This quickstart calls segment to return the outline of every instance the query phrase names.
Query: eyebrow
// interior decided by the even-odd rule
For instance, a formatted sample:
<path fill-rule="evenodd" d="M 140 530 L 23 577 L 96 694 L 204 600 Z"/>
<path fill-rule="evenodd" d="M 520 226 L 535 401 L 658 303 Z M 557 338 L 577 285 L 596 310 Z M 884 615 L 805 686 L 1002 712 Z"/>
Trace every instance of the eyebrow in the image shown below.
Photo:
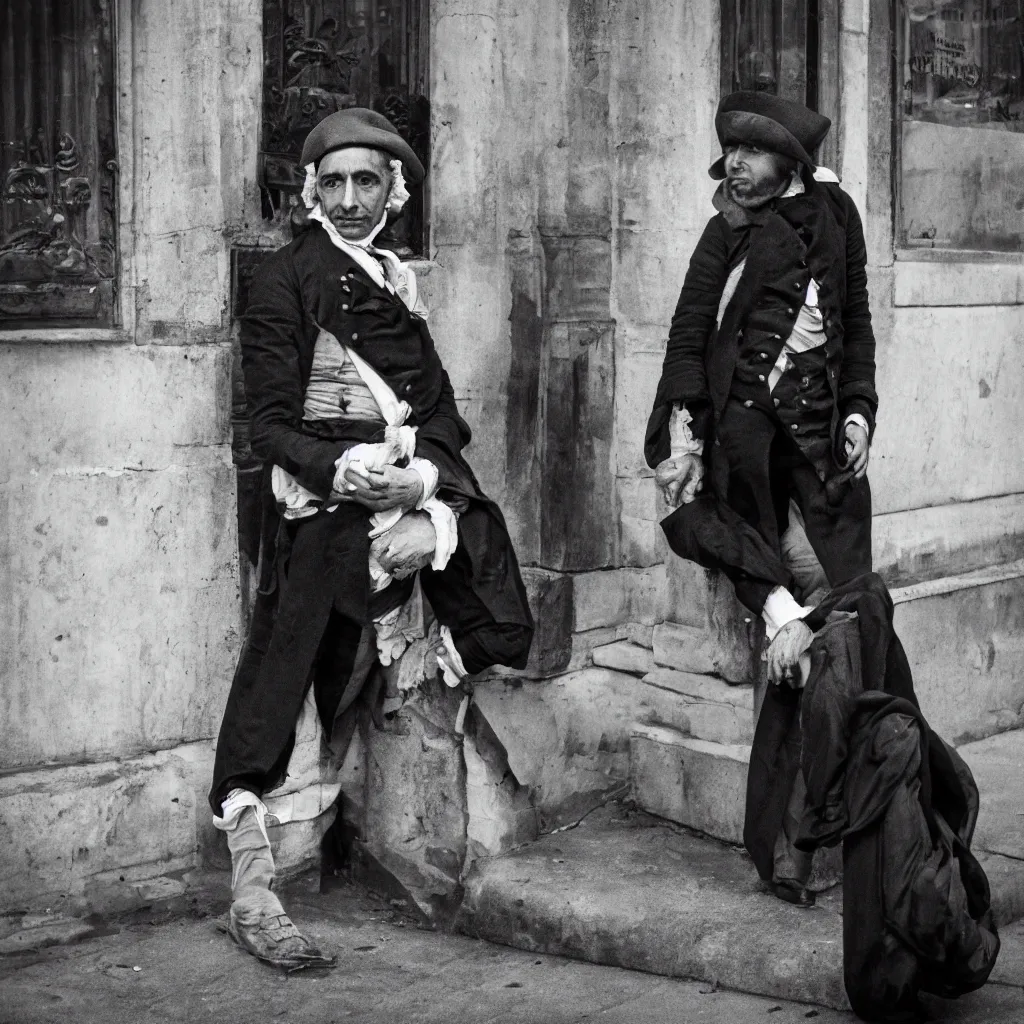
<path fill-rule="evenodd" d="M 352 177 L 365 176 L 369 176 L 379 178 L 383 178 L 383 174 L 378 170 L 369 168 L 358 168 L 350 173 Z M 322 180 L 330 178 L 337 178 L 346 176 L 342 171 L 325 171 L 320 176 Z"/>

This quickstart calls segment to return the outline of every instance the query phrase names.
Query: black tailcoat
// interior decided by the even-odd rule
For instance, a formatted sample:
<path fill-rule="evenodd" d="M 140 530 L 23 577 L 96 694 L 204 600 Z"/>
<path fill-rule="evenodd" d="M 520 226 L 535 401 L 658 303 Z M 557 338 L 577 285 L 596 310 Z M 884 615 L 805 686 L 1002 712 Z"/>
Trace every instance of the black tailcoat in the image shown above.
<path fill-rule="evenodd" d="M 457 579 L 461 594 L 444 612 L 500 651 L 490 661 L 525 666 L 533 622 L 519 568 L 501 511 L 481 490 L 461 451 L 472 435 L 456 406 L 453 390 L 425 323 L 397 297 L 371 280 L 353 259 L 332 244 L 325 230 L 311 228 L 265 260 L 254 280 L 241 329 L 242 364 L 254 454 L 264 462 L 259 591 L 249 635 L 237 668 L 221 731 L 211 803 L 218 814 L 222 784 L 237 774 L 274 782 L 266 773 L 283 758 L 328 619 L 335 615 L 361 625 L 388 607 L 371 598 L 368 565 L 370 511 L 352 502 L 298 521 L 281 520 L 270 486 L 271 468 L 278 465 L 324 499 L 331 493 L 337 459 L 353 444 L 383 440 L 383 425 L 356 420 L 303 421 L 304 397 L 321 328 L 358 352 L 413 410 L 408 424 L 417 428 L 416 455 L 431 461 L 439 470 L 438 496 L 459 506 L 459 548 L 445 573 L 422 570 L 426 594 Z M 407 589 L 395 584 L 382 595 L 399 604 Z M 329 734 L 334 709 L 320 707 Z M 451 624 L 458 645 L 460 633 L 456 622 Z"/>

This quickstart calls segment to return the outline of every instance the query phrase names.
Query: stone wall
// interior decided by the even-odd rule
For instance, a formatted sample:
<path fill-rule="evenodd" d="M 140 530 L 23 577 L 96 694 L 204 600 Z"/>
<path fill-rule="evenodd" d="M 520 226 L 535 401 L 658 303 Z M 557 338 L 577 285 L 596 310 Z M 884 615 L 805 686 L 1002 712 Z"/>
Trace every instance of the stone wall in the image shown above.
<path fill-rule="evenodd" d="M 209 816 L 205 800 L 215 734 L 240 641 L 234 475 L 230 449 L 229 239 L 252 230 L 247 214 L 259 211 L 254 176 L 261 51 L 260 0 L 125 3 L 118 10 L 121 329 L 0 333 L 0 375 L 6 383 L 0 413 L 0 557 L 5 584 L 0 593 L 0 837 L 1 911 L 72 905 L 98 886 L 129 887 L 152 875 L 190 868 Z"/>
<path fill-rule="evenodd" d="M 543 618 L 530 673 L 547 675 L 582 664 L 591 646 L 627 633 L 650 644 L 650 630 L 684 594 L 700 604 L 703 576 L 674 566 L 666 570 L 651 475 L 642 459 L 642 436 L 660 367 L 667 327 L 686 265 L 707 215 L 694 196 L 711 193 L 712 123 L 717 94 L 717 28 L 712 5 L 566 0 L 560 3 L 442 0 L 432 4 L 433 142 L 430 297 L 435 335 L 476 435 L 469 455 L 485 487 L 502 504 Z"/>

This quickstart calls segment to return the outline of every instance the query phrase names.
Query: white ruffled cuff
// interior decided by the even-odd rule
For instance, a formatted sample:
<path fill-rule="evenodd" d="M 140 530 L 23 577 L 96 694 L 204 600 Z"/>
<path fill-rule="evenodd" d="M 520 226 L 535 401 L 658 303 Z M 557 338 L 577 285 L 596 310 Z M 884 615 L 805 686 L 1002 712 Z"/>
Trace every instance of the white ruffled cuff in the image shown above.
<path fill-rule="evenodd" d="M 670 458 L 677 458 L 687 454 L 703 454 L 703 441 L 694 438 L 689 425 L 692 421 L 692 416 L 683 404 L 677 408 L 673 408 L 669 423 L 670 445 Z"/>
<path fill-rule="evenodd" d="M 423 493 L 416 506 L 416 510 L 422 510 L 430 500 L 434 498 L 437 490 L 439 479 L 439 472 L 432 462 L 423 458 L 415 457 L 410 460 L 409 467 L 419 475 L 423 484 Z"/>
<path fill-rule="evenodd" d="M 782 627 L 791 621 L 803 618 L 814 609 L 808 607 L 800 606 L 785 587 L 778 586 L 771 591 L 765 602 L 762 612 L 762 617 L 765 623 L 767 637 L 771 641 Z"/>

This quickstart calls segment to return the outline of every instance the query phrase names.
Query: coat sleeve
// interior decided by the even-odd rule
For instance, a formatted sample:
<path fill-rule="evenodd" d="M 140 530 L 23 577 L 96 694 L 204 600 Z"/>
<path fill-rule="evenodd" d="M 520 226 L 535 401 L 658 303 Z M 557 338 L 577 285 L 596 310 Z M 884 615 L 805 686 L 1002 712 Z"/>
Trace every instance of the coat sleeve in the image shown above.
<path fill-rule="evenodd" d="M 846 300 L 842 312 L 842 321 L 844 330 L 843 353 L 838 396 L 841 413 L 845 417 L 855 412 L 864 415 L 873 434 L 878 399 L 875 384 L 875 342 L 870 315 L 866 268 L 866 249 L 861 219 L 853 202 L 847 195 L 846 250 Z"/>
<path fill-rule="evenodd" d="M 303 337 L 304 319 L 301 291 L 290 253 L 284 248 L 263 262 L 251 286 L 249 303 L 241 325 L 241 355 L 246 398 L 250 421 L 250 439 L 253 453 L 266 463 L 277 465 L 297 478 L 300 483 L 315 493 L 325 497 L 330 493 L 335 473 L 335 461 L 350 444 L 307 436 L 301 432 L 304 395 L 298 348 Z"/>
<path fill-rule="evenodd" d="M 645 455 L 650 466 L 654 467 L 669 455 L 668 425 L 672 407 L 676 403 L 683 402 L 693 417 L 695 437 L 704 438 L 710 413 L 710 405 L 706 371 L 706 349 L 716 325 L 718 308 L 728 274 L 729 246 L 726 236 L 727 226 L 720 215 L 709 221 L 693 253 L 670 327 L 663 368 L 646 434 Z"/>

